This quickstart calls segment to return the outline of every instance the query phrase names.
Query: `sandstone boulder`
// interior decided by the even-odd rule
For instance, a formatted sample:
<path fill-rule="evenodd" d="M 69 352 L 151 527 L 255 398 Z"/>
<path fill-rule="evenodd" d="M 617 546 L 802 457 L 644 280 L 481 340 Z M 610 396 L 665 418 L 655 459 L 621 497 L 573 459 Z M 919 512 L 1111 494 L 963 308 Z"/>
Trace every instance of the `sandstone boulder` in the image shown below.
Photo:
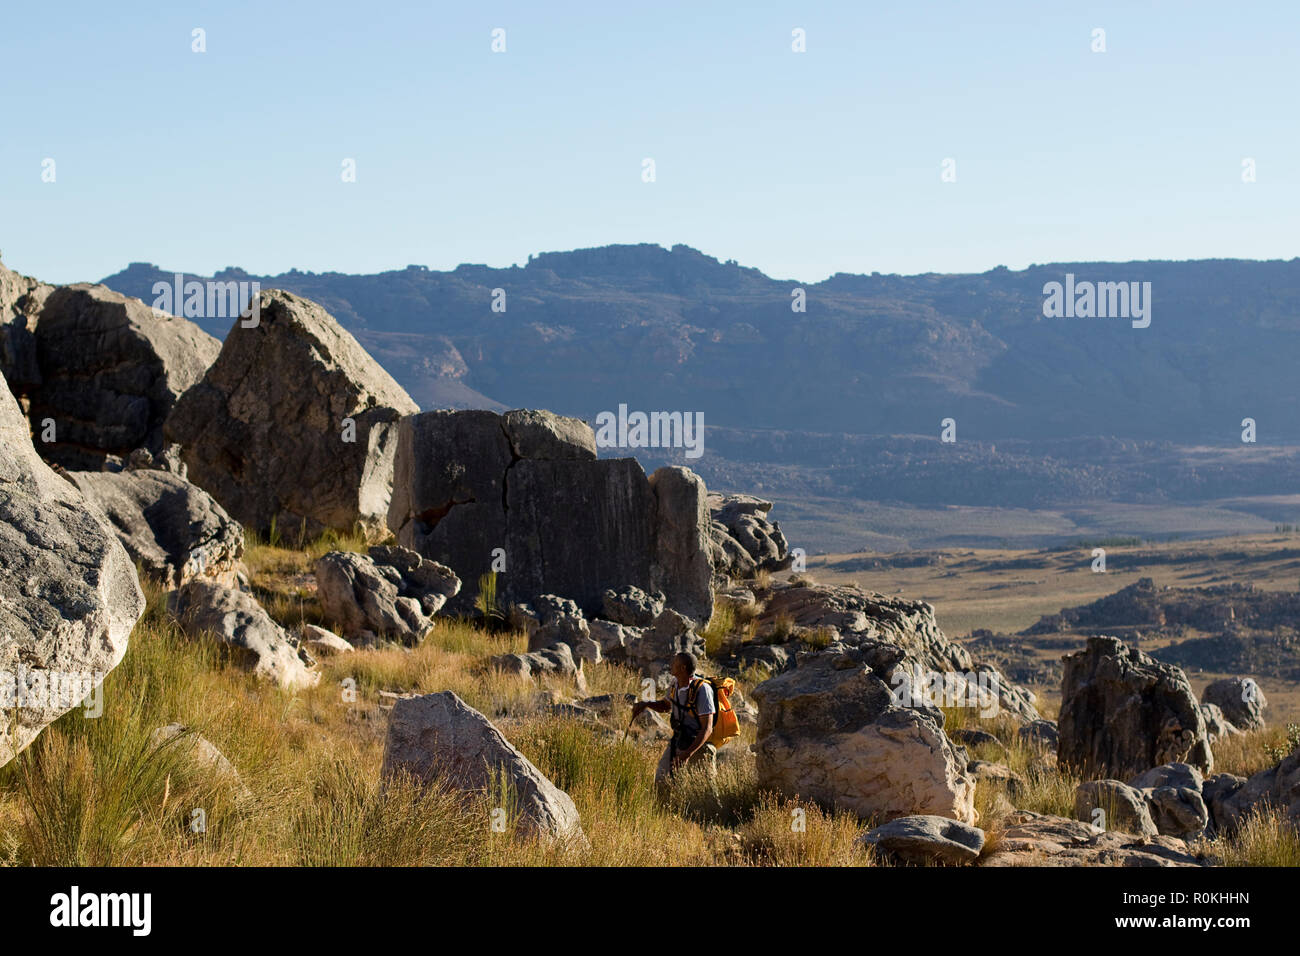
<path fill-rule="evenodd" d="M 92 472 L 69 472 L 68 477 L 106 517 L 133 561 L 169 588 L 178 588 L 197 576 L 233 588 L 244 550 L 244 530 L 209 494 L 182 478 L 163 470 L 129 470 L 118 473 Z"/>
<path fill-rule="evenodd" d="M 570 797 L 557 787 L 517 750 L 486 717 L 466 704 L 450 691 L 397 701 L 391 713 L 380 773 L 386 782 L 401 774 L 427 785 L 443 784 L 468 793 L 484 794 L 502 806 L 513 806 L 520 833 L 545 839 L 582 839 L 579 815 Z M 509 793 L 495 792 L 503 783 Z"/>
<path fill-rule="evenodd" d="M 412 645 L 419 643 L 432 625 L 434 615 L 460 590 L 461 582 L 449 568 L 423 558 L 415 552 L 402 547 L 379 546 L 370 548 L 367 556 L 351 552 L 329 552 L 318 559 L 315 570 L 319 599 L 327 619 L 339 627 L 346 638 L 356 641 L 365 631 Z"/>
<path fill-rule="evenodd" d="M 1177 762 L 1189 763 L 1205 773 L 1213 769 L 1213 761 L 1204 718 L 1184 671 L 1173 665 L 1161 663 L 1114 637 L 1090 637 L 1084 650 L 1065 657 L 1061 708 L 1058 724 L 1060 739 L 1058 758 L 1062 764 L 1086 775 L 1130 777 L 1162 764 Z"/>
<path fill-rule="evenodd" d="M 383 536 L 390 500 L 398 418 L 419 411 L 415 403 L 377 362 L 319 305 L 283 291 L 262 292 L 257 326 L 236 322 L 208 373 L 182 396 L 165 424 L 168 438 L 181 444 L 192 481 L 211 493 L 239 522 L 265 533 L 274 525 L 282 532 L 316 534 L 331 528 L 350 533 L 358 525 L 369 534 Z"/>
<path fill-rule="evenodd" d="M 250 594 L 196 578 L 174 593 L 169 600 L 169 609 L 187 633 L 192 635 L 207 634 L 230 647 L 237 663 L 257 676 L 288 689 L 312 686 L 319 681 L 320 673 L 312 667 L 314 661 L 299 649 L 297 641 L 273 620 Z"/>
<path fill-rule="evenodd" d="M 939 710 L 901 707 L 891 687 L 892 670 L 904 659 L 901 649 L 883 642 L 869 641 L 854 649 L 839 644 L 801 660 L 798 667 L 760 684 L 750 695 L 758 703 L 757 768 L 759 787 L 854 812 L 863 818 L 889 819 L 919 814 L 940 816 L 974 824 L 974 783 L 965 774 L 966 760 L 945 736 Z"/>
<path fill-rule="evenodd" d="M 0 766 L 9 761 L 53 721 L 79 704 L 123 658 L 131 631 L 145 609 L 145 601 L 132 562 L 113 532 L 103 525 L 80 491 L 45 464 L 33 449 L 27 421 L 8 387 L 0 387 L 0 542 L 0 695 L 23 703 L 0 714 Z"/>

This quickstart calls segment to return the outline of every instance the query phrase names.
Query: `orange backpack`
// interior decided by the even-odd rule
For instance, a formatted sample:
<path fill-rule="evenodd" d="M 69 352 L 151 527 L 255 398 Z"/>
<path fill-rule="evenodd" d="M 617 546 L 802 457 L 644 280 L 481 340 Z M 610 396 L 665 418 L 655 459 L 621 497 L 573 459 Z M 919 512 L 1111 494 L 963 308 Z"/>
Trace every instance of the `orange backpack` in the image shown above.
<path fill-rule="evenodd" d="M 714 723 L 711 735 L 707 743 L 719 748 L 740 734 L 738 718 L 730 698 L 735 686 L 735 681 L 730 678 L 719 679 L 708 677 L 694 678 L 688 687 L 686 709 L 698 719 L 695 709 L 700 686 L 707 682 L 713 690 L 715 701 Z"/>

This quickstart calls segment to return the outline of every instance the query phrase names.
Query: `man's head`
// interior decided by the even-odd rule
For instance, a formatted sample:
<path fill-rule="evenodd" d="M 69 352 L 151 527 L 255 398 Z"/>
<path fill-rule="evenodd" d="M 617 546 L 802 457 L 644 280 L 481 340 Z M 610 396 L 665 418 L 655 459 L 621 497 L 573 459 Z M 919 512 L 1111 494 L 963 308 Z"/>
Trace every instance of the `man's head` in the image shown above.
<path fill-rule="evenodd" d="M 694 656 L 687 652 L 681 652 L 674 655 L 670 663 L 670 670 L 680 687 L 684 687 L 696 672 L 697 662 Z"/>

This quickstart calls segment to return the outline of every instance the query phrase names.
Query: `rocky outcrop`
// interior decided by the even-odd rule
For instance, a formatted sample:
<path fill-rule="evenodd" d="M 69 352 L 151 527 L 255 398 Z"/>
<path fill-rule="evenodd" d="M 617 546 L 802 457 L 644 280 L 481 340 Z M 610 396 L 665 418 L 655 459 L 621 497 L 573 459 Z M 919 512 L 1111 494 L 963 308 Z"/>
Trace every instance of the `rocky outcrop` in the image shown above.
<path fill-rule="evenodd" d="M 1052 866 L 1190 867 L 1204 865 L 1182 840 L 1164 836 L 1142 836 L 1114 830 L 1101 830 L 1088 823 L 1031 811 L 1017 810 L 1006 819 L 996 847 L 979 862 L 983 866 Z"/>
<path fill-rule="evenodd" d="M 244 531 L 209 494 L 184 479 L 162 470 L 142 469 L 119 472 L 69 472 L 68 477 L 105 516 L 134 563 L 169 588 L 178 588 L 196 577 L 234 588 L 244 549 Z"/>
<path fill-rule="evenodd" d="M 419 411 L 415 403 L 359 344 L 321 306 L 283 291 L 261 292 L 259 321 L 254 328 L 237 321 L 207 374 L 181 397 L 166 423 L 166 436 L 182 445 L 191 480 L 208 491 L 240 522 L 264 533 L 274 525 L 283 533 L 315 535 L 329 528 L 351 533 L 358 525 L 366 532 L 382 537 L 390 501 L 398 418 Z"/>
<path fill-rule="evenodd" d="M 1209 683 L 1202 695 L 1203 703 L 1217 706 L 1226 720 L 1237 729 L 1243 731 L 1264 729 L 1266 725 L 1264 710 L 1269 706 L 1263 691 L 1253 679 L 1225 678 Z"/>
<path fill-rule="evenodd" d="M 483 716 L 450 691 L 397 701 L 391 713 L 380 775 L 386 783 L 404 775 L 422 784 L 447 786 L 466 793 L 486 796 L 498 808 L 513 807 L 518 834 L 552 840 L 583 839 L 579 816 L 571 798 L 548 779 Z"/>
<path fill-rule="evenodd" d="M 1114 637 L 1092 637 L 1084 650 L 1065 657 L 1061 707 L 1058 725 L 1060 736 L 1058 755 L 1061 764 L 1088 776 L 1130 777 L 1165 763 L 1185 762 L 1208 774 L 1214 766 L 1204 718 L 1185 674 L 1175 666 L 1158 662 Z"/>
<path fill-rule="evenodd" d="M 852 647 L 868 641 L 884 641 L 903 650 L 914 680 L 929 684 L 928 696 L 938 697 L 945 693 L 953 706 L 975 706 L 991 717 L 990 710 L 1006 711 L 1025 721 L 1039 718 L 1030 693 L 1011 683 L 993 666 L 976 662 L 962 645 L 949 641 L 940 628 L 930 604 L 866 592 L 856 585 L 772 584 L 764 609 L 757 619 L 759 633 L 775 639 L 773 632 L 780 621 L 789 626 L 787 640 L 798 641 L 801 634 L 816 632 Z M 742 658 L 748 649 L 740 649 Z"/>
<path fill-rule="evenodd" d="M 1242 732 L 1225 718 L 1221 709 L 1217 705 L 1202 702 L 1201 707 L 1202 715 L 1206 723 L 1207 735 L 1212 745 L 1220 739 L 1240 734 Z"/>
<path fill-rule="evenodd" d="M 707 499 L 710 522 L 710 552 L 716 583 L 723 587 L 727 582 L 751 578 L 758 570 L 779 571 L 789 568 L 792 562 L 787 541 L 778 523 L 768 521 L 766 517 L 773 503 L 748 495 L 728 495 L 710 494 Z"/>
<path fill-rule="evenodd" d="M 545 593 L 574 600 L 586 615 L 599 614 L 606 589 L 632 586 L 648 592 L 663 591 L 665 603 L 700 622 L 711 614 L 702 482 L 687 469 L 667 468 L 647 477 L 636 459 L 596 459 L 594 434 L 586 423 L 540 411 L 519 410 L 501 415 L 486 411 L 433 411 L 403 419 L 398 440 L 389 526 L 401 544 L 452 568 L 463 580 L 474 583 L 495 571 L 498 600 L 505 605 L 531 603 Z M 452 610 L 471 611 L 478 588 L 471 586 Z"/>
<path fill-rule="evenodd" d="M 551 646 L 523 654 L 510 653 L 496 656 L 491 659 L 492 666 L 503 673 L 526 679 L 536 678 L 544 674 L 573 680 L 580 693 L 585 693 L 586 683 L 581 660 L 575 660 L 569 645 L 558 643 Z"/>
<path fill-rule="evenodd" d="M 367 556 L 351 552 L 329 552 L 318 560 L 315 568 L 318 596 L 327 619 L 335 624 L 349 640 L 372 641 L 377 637 L 385 637 L 410 645 L 419 643 L 432 625 L 434 616 L 460 590 L 461 582 L 450 569 L 403 547 L 378 546 L 370 548 Z"/>
<path fill-rule="evenodd" d="M 319 681 L 320 673 L 313 668 L 314 661 L 298 647 L 298 642 L 273 620 L 251 595 L 196 578 L 169 598 L 169 609 L 188 635 L 207 634 L 229 647 L 236 663 L 257 676 L 287 689 L 312 686 Z"/>
<path fill-rule="evenodd" d="M 145 601 L 132 562 L 112 531 L 103 525 L 80 491 L 44 464 L 33 447 L 27 421 L 8 387 L 0 387 L 0 540 L 0 693 L 18 706 L 6 705 L 0 725 L 0 766 L 8 761 L 59 716 L 77 706 L 123 658 L 131 631 L 145 609 Z"/>
<path fill-rule="evenodd" d="M 878 820 L 915 815 L 935 815 L 974 824 L 974 782 L 965 775 L 966 758 L 944 736 L 942 713 L 933 707 L 901 707 L 891 687 L 895 669 L 905 659 L 901 647 L 867 639 L 857 649 L 838 644 L 801 660 L 798 667 L 762 683 L 751 694 L 759 709 L 756 751 L 759 786 L 792 797 L 797 796 Z"/>
<path fill-rule="evenodd" d="M 1209 808 L 1215 828 L 1220 831 L 1234 831 L 1249 813 L 1269 807 L 1281 813 L 1295 825 L 1300 827 L 1300 749 L 1296 749 L 1274 766 L 1261 771 L 1246 779 L 1226 774 L 1221 774 L 1204 782 L 1202 793 Z"/>
<path fill-rule="evenodd" d="M 929 815 L 914 815 L 895 819 L 872 829 L 860 838 L 864 845 L 874 847 L 903 862 L 919 864 L 936 863 L 955 865 L 970 863 L 977 859 L 985 843 L 984 830 L 944 817 Z"/>
<path fill-rule="evenodd" d="M 34 324 L 35 362 L 39 383 L 26 385 L 30 419 L 39 434 L 50 420 L 55 440 L 40 443 L 40 454 L 67 469 L 99 470 L 108 456 L 123 458 L 139 447 L 155 454 L 163 449 L 163 423 L 182 394 L 200 380 L 218 353 L 220 344 L 190 321 L 155 311 L 143 303 L 98 285 L 80 284 L 53 289 L 45 298 Z"/>

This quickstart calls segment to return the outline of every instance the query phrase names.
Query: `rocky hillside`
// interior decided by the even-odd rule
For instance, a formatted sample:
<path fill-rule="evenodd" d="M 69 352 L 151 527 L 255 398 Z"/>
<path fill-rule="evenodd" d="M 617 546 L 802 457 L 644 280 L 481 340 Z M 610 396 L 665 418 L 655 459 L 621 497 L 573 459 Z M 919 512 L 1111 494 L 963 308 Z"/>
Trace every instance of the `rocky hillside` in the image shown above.
<path fill-rule="evenodd" d="M 940 419 L 954 416 L 965 439 L 1052 439 L 1085 434 L 1188 443 L 1233 441 L 1243 416 L 1255 417 L 1271 441 L 1300 439 L 1300 423 L 1291 412 L 1300 396 L 1290 357 L 1300 352 L 1300 262 L 1201 261 L 1197 262 L 1062 263 L 973 275 L 837 275 L 817 284 L 781 279 L 680 246 L 636 245 L 543 254 L 510 269 L 465 264 L 447 273 L 416 266 L 377 275 L 297 272 L 257 277 L 232 267 L 217 278 L 259 281 L 321 302 L 390 371 L 423 408 L 537 406 L 585 418 L 626 401 L 630 407 L 702 410 L 708 423 L 738 428 L 861 434 L 937 434 Z M 1149 281 L 1152 288 L 1152 322 L 1145 330 L 1114 319 L 1044 319 L 1042 286 L 1069 273 L 1096 281 Z M 165 268 L 138 262 L 102 281 L 113 289 L 151 302 L 153 283 L 173 280 Z M 806 290 L 807 311 L 791 311 L 793 289 Z M 230 323 L 198 320 L 211 335 L 223 337 Z M 493 311 L 493 289 L 505 293 L 505 311 Z"/>

